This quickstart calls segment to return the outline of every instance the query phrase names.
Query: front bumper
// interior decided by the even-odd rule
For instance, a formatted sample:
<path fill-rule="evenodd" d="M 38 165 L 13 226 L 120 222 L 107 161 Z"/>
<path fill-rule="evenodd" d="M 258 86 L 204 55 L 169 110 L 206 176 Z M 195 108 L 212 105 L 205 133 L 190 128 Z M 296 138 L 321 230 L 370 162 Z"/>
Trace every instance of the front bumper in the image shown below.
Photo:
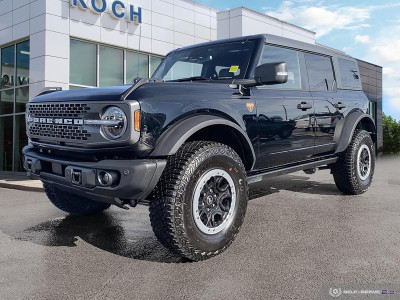
<path fill-rule="evenodd" d="M 24 167 L 29 174 L 37 176 L 44 182 L 55 185 L 58 189 L 85 197 L 95 201 L 104 202 L 120 206 L 127 200 L 144 200 L 154 188 L 158 181 L 166 165 L 166 160 L 159 159 L 123 160 L 105 160 L 94 162 L 81 161 L 56 157 L 48 153 L 46 154 L 40 152 L 32 146 L 27 146 L 23 148 L 24 160 Z M 100 171 L 105 171 L 115 174 L 115 182 L 110 186 L 102 186 L 98 176 Z"/>

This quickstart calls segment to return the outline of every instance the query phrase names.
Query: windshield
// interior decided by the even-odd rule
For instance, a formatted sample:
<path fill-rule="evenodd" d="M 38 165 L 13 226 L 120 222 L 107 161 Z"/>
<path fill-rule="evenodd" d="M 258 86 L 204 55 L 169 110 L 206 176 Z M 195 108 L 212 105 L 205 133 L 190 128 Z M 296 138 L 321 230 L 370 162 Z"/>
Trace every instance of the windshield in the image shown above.
<path fill-rule="evenodd" d="M 242 41 L 235 42 L 202 46 L 194 48 L 179 50 L 168 55 L 163 61 L 152 77 L 155 78 L 160 78 L 166 81 L 204 80 L 222 80 L 243 79 L 247 70 L 251 56 L 253 52 L 255 41 Z"/>

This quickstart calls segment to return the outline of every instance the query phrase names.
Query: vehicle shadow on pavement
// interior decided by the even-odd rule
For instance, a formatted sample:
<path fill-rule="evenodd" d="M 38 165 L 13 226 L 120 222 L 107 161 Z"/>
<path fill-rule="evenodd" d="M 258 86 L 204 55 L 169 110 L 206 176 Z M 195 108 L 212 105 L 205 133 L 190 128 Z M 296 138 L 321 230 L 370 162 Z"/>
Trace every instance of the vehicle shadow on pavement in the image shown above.
<path fill-rule="evenodd" d="M 284 190 L 302 193 L 312 194 L 327 195 L 343 195 L 337 188 L 332 177 L 332 183 L 326 183 L 310 180 L 310 176 L 290 175 L 283 175 L 281 176 L 275 177 L 259 183 L 254 184 L 251 188 L 249 199 L 250 200 L 276 193 L 279 193 L 280 190 Z"/>
<path fill-rule="evenodd" d="M 184 263 L 189 261 L 169 252 L 154 236 L 147 213 L 139 213 L 135 216 L 117 211 L 110 210 L 96 215 L 81 217 L 69 215 L 65 217 L 47 221 L 12 234 L 15 238 L 31 242 L 40 245 L 54 247 L 77 247 L 78 238 L 99 249 L 124 257 L 141 260 L 165 263 Z M 327 195 L 341 195 L 334 183 L 325 183 L 310 180 L 310 176 L 301 176 L 296 175 L 284 175 L 253 185 L 249 196 L 250 200 L 280 192 L 280 190 L 286 190 L 303 193 Z"/>
<path fill-rule="evenodd" d="M 95 215 L 82 217 L 68 215 L 62 219 L 47 221 L 27 229 L 22 232 L 13 235 L 18 239 L 32 242 L 39 245 L 59 247 L 60 246 L 75 247 L 78 237 L 95 247 L 114 254 L 134 259 L 166 263 L 183 263 L 188 261 L 169 252 L 156 238 L 152 232 L 150 224 L 144 224 L 147 226 L 139 226 L 138 230 L 135 230 L 135 226 L 132 226 L 132 231 L 127 231 L 119 220 L 110 213 L 106 212 Z"/>

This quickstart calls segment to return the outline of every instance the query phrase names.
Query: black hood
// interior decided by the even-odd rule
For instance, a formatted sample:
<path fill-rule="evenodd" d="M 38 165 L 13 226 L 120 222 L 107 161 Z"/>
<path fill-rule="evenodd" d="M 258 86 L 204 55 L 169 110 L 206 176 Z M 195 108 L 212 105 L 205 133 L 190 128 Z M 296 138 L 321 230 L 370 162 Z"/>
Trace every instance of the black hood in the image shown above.
<path fill-rule="evenodd" d="M 171 100 L 175 101 L 184 100 L 198 101 L 205 100 L 216 99 L 219 95 L 230 96 L 234 91 L 229 88 L 229 83 L 204 81 L 196 81 L 194 82 L 165 82 L 149 83 L 142 86 L 133 91 L 128 97 L 127 99 L 136 100 L 140 102 L 148 100 L 149 101 L 161 99 L 164 100 Z"/>
<path fill-rule="evenodd" d="M 222 83 L 200 82 L 196 82 L 165 82 L 147 83 L 133 90 L 127 98 L 127 100 L 135 100 L 139 101 L 161 99 L 171 99 L 175 100 L 182 99 L 202 99 L 215 98 L 216 94 L 229 92 L 231 95 L 233 91 L 228 87 L 228 83 Z M 122 101 L 123 96 L 132 85 L 123 85 L 121 86 L 99 88 L 92 88 L 73 90 L 52 92 L 35 97 L 29 102 L 58 102 L 81 101 Z"/>
<path fill-rule="evenodd" d="M 31 102 L 54 102 L 77 101 L 93 101 L 116 100 L 116 101 L 121 100 L 122 95 L 132 86 L 130 85 L 123 85 L 121 86 L 108 87 L 100 88 L 92 88 L 82 89 L 63 91 L 58 91 L 45 94 L 38 96 L 32 99 Z"/>

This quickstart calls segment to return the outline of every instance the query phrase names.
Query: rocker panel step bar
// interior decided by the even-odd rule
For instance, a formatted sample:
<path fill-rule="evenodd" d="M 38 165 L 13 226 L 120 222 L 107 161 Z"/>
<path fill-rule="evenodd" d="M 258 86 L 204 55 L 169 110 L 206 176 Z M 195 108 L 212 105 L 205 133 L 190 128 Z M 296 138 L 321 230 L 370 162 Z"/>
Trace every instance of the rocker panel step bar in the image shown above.
<path fill-rule="evenodd" d="M 337 161 L 338 157 L 333 157 L 331 158 L 324 159 L 293 166 L 291 166 L 286 168 L 269 171 L 266 172 L 248 176 L 248 185 L 253 184 L 262 181 L 271 177 L 288 174 L 294 172 L 313 168 L 330 164 L 334 163 Z"/>

